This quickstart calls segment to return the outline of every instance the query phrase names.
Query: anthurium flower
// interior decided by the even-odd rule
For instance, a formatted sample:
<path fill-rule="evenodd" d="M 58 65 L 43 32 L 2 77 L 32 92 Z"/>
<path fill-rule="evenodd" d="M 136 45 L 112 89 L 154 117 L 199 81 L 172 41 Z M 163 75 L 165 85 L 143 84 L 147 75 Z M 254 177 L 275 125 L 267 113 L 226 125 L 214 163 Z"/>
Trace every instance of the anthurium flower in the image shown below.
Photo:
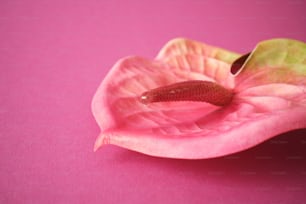
<path fill-rule="evenodd" d="M 288 39 L 274 39 L 260 42 L 251 53 L 243 57 L 239 54 L 191 40 L 185 39 L 174 39 L 165 45 L 154 60 L 138 57 L 129 57 L 119 60 L 110 71 L 98 89 L 92 101 L 92 110 L 97 122 L 101 129 L 101 133 L 97 138 L 94 149 L 106 144 L 114 144 L 132 150 L 155 156 L 174 158 L 196 159 L 216 157 L 226 155 L 247 149 L 281 133 L 291 130 L 306 127 L 306 43 Z M 241 68 L 233 74 L 231 70 L 231 64 L 241 61 Z"/>

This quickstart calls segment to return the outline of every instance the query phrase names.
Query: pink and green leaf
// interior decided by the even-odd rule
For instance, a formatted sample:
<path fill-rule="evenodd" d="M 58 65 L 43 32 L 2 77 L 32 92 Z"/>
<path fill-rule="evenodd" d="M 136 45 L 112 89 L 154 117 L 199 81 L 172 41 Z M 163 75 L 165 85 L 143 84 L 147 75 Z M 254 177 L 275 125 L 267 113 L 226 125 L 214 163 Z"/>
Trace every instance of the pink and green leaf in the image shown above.
<path fill-rule="evenodd" d="M 128 57 L 119 61 L 105 78 L 95 94 L 92 104 L 93 113 L 101 129 L 101 133 L 96 141 L 95 150 L 104 144 L 112 144 L 147 154 L 162 157 L 196 159 L 222 156 L 247 149 L 283 132 L 294 129 L 306 127 L 305 64 L 305 44 L 300 42 L 282 39 L 267 41 L 259 44 L 251 54 L 239 73 L 232 75 L 230 71 L 231 65 L 240 55 L 233 52 L 185 39 L 176 39 L 169 42 L 159 53 L 154 61 L 139 57 Z M 184 101 L 186 102 L 167 102 L 144 104 L 140 102 L 139 97 L 145 91 L 175 83 L 190 80 L 200 80 L 214 82 L 226 88 L 235 90 L 235 96 L 231 104 L 221 108 L 207 103 Z M 262 72 L 267 74 L 257 74 Z"/>

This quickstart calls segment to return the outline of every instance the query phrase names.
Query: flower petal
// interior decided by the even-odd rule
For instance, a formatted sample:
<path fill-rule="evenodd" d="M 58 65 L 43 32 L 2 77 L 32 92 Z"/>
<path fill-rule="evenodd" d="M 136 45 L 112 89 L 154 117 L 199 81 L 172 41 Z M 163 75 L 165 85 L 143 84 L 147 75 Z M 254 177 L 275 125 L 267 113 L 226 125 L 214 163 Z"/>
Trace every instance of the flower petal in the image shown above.
<path fill-rule="evenodd" d="M 230 123 L 226 126 L 219 124 L 220 130 L 210 132 L 211 129 L 200 129 L 191 125 L 185 127 L 188 129 L 198 130 L 197 135 L 191 135 L 187 134 L 179 137 L 172 133 L 178 132 L 170 127 L 169 126 L 167 132 L 163 133 L 151 132 L 143 132 L 136 130 L 129 130 L 119 129 L 102 132 L 96 142 L 95 149 L 104 144 L 113 144 L 136 151 L 155 156 L 173 158 L 196 159 L 211 158 L 226 155 L 244 150 L 256 145 L 270 138 L 275 135 L 294 129 L 301 128 L 301 119 L 305 119 L 306 109 L 291 109 L 293 110 L 268 114 L 254 115 L 250 117 L 246 116 L 240 118 L 239 120 L 235 119 L 232 124 Z M 241 112 L 252 112 L 252 108 L 247 105 L 240 108 Z M 285 129 L 282 125 L 285 122 L 289 124 Z"/>
<path fill-rule="evenodd" d="M 260 44 L 251 54 L 243 67 L 235 77 L 230 72 L 230 64 L 241 55 L 186 39 L 177 39 L 170 42 L 163 48 L 154 61 L 138 57 L 131 57 L 120 60 L 111 70 L 98 89 L 93 99 L 92 106 L 93 113 L 101 129 L 101 133 L 96 141 L 95 150 L 104 144 L 113 144 L 154 156 L 195 159 L 216 157 L 240 151 L 258 144 L 280 133 L 294 129 L 306 127 L 306 112 L 305 81 L 304 72 L 297 69 L 305 65 L 305 58 L 302 59 L 296 68 L 292 68 L 290 62 L 296 60 L 291 53 L 294 47 L 282 46 L 272 41 Z M 137 98 L 147 90 L 186 80 L 206 80 L 218 83 L 228 88 L 235 88 L 236 94 L 231 105 L 221 108 L 206 103 L 192 102 L 166 102 L 143 105 Z M 276 52 L 269 49 L 276 46 L 280 49 L 286 47 L 288 59 L 284 63 L 286 68 L 280 69 L 282 63 L 276 59 L 264 62 L 273 57 Z M 280 80 L 282 73 L 289 74 L 288 68 L 294 70 L 290 80 Z M 302 56 L 304 52 L 298 49 L 298 53 Z M 260 74 L 261 72 L 270 74 L 266 75 Z M 286 42 L 287 45 L 293 42 Z"/>

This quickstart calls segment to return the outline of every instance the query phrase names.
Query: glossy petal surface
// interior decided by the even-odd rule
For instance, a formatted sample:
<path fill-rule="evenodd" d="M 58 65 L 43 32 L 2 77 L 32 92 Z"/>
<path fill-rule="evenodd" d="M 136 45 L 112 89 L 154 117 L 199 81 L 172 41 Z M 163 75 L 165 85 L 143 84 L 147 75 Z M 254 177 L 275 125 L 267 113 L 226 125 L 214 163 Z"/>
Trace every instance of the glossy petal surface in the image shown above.
<path fill-rule="evenodd" d="M 263 62 L 275 54 L 267 55 L 262 47 L 272 47 L 270 40 L 258 46 L 253 52 L 240 72 L 234 77 L 230 72 L 230 64 L 241 55 L 235 53 L 186 39 L 176 39 L 169 42 L 159 53 L 154 61 L 139 57 L 130 57 L 120 60 L 112 69 L 100 86 L 92 102 L 93 113 L 101 129 L 101 133 L 96 142 L 95 150 L 104 144 L 113 144 L 154 156 L 194 159 L 217 157 L 246 149 L 280 133 L 293 129 L 306 127 L 305 120 L 306 116 L 305 105 L 305 87 L 303 83 L 298 85 L 281 79 L 275 80 L 258 79 L 256 74 L 263 70 L 274 73 L 271 64 L 275 63 L 275 68 L 280 68 L 280 64 L 285 66 L 283 70 L 287 70 L 288 64 L 281 64 L 277 58 L 271 63 Z M 189 80 L 201 80 L 212 81 L 230 89 L 235 89 L 236 95 L 231 105 L 220 108 L 207 103 L 195 102 L 170 102 L 154 103 L 146 105 L 141 103 L 138 98 L 145 91 L 170 84 Z M 296 76 L 303 82 L 306 82 L 304 76 L 297 72 Z M 301 48 L 293 43 L 297 50 Z M 277 46 L 283 42 L 276 42 Z M 295 78 L 290 82 L 296 82 Z M 287 45 L 282 46 L 287 49 Z"/>

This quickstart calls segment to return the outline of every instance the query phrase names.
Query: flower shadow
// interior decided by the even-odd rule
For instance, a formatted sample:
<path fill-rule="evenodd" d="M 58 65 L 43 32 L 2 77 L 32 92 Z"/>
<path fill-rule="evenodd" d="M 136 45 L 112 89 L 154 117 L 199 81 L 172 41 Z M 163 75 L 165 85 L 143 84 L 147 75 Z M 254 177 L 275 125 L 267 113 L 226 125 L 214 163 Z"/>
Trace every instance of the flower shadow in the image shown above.
<path fill-rule="evenodd" d="M 199 181 L 203 181 L 227 186 L 239 185 L 252 187 L 258 190 L 268 190 L 271 185 L 280 185 L 284 183 L 292 188 L 301 190 L 298 184 L 306 180 L 306 132 L 306 128 L 285 133 L 269 140 L 257 146 L 245 151 L 223 157 L 210 159 L 194 160 L 170 159 L 152 157 L 127 150 L 124 150 L 116 153 L 113 158 L 122 165 L 127 164 L 134 165 L 140 168 L 154 171 L 158 169 L 168 174 L 173 175 L 188 176 L 188 179 Z"/>

